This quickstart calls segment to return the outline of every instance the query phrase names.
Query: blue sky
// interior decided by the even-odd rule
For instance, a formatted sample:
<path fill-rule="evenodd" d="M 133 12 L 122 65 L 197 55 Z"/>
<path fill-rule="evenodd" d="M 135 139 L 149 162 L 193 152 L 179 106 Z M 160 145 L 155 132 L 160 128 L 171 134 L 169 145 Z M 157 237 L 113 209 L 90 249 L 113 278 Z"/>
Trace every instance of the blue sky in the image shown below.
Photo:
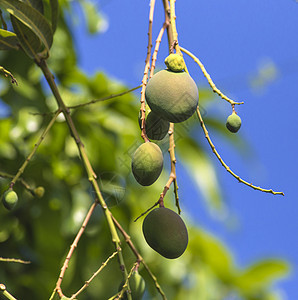
<path fill-rule="evenodd" d="M 298 244 L 297 191 L 296 187 L 298 160 L 296 155 L 298 124 L 297 125 L 298 95 L 296 91 L 298 70 L 298 4 L 293 0 L 225 0 L 211 0 L 205 1 L 177 0 L 176 11 L 180 44 L 194 53 L 201 59 L 214 81 L 224 93 L 236 100 L 246 101 L 244 105 L 237 110 L 241 116 L 243 123 L 241 134 L 252 146 L 253 152 L 250 158 L 242 156 L 218 136 L 212 138 L 225 161 L 244 178 L 258 185 L 284 191 L 285 197 L 271 195 L 255 191 L 239 183 L 220 167 L 218 169 L 219 177 L 225 196 L 233 214 L 237 216 L 240 226 L 238 230 L 230 230 L 220 222 L 212 220 L 203 208 L 202 201 L 193 202 L 194 219 L 202 226 L 221 237 L 235 253 L 237 264 L 244 266 L 256 260 L 271 257 L 281 257 L 290 261 L 294 267 L 291 277 L 277 286 L 285 292 L 285 299 L 297 299 L 298 294 L 297 275 L 295 268 L 298 264 Z M 94 2 L 101 8 L 109 23 L 107 31 L 98 36 L 86 36 L 86 28 L 78 27 L 75 33 L 81 66 L 90 74 L 100 70 L 131 87 L 140 85 L 146 55 L 149 1 L 136 1 L 104 0 Z M 199 86 L 206 87 L 207 83 L 197 67 L 189 60 L 189 71 Z M 163 22 L 161 2 L 157 0 L 156 11 L 154 18 L 154 40 Z M 160 67 L 167 51 L 167 42 L 164 36 L 159 57 Z M 186 185 L 180 184 L 180 192 L 183 197 L 189 197 L 190 188 Z M 261 88 L 252 87 L 252 80 L 260 79 L 266 84 Z M 228 113 L 229 106 L 219 99 L 218 106 Z M 266 76 L 266 70 L 273 70 L 273 76 Z"/>

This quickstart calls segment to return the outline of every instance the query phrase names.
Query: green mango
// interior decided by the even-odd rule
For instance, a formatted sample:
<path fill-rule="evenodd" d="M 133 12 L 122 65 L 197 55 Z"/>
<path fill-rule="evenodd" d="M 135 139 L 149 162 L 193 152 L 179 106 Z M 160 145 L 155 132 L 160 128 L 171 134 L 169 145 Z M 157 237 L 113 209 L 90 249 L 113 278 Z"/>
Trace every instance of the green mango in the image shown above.
<path fill-rule="evenodd" d="M 166 258 L 173 259 L 180 257 L 183 254 L 187 247 L 188 241 L 188 234 L 187 229 L 182 219 L 178 214 L 171 210 L 164 207 L 160 207 L 153 210 L 148 214 L 144 220 L 142 228 L 145 239 L 149 246 L 157 252 Z"/>
<path fill-rule="evenodd" d="M 196 110 L 199 98 L 198 89 L 194 81 L 188 73 L 184 72 L 174 72 L 168 69 L 157 72 L 157 73 L 149 80 L 145 91 L 145 98 L 151 110 L 163 119 L 173 123 L 177 123 L 182 122 L 191 117 Z"/>
<path fill-rule="evenodd" d="M 144 186 L 148 186 L 152 184 L 157 180 L 161 173 L 163 168 L 163 155 L 158 145 L 151 142 L 147 142 L 139 146 L 133 155 L 132 162 L 131 166 L 133 174 L 138 183 Z"/>

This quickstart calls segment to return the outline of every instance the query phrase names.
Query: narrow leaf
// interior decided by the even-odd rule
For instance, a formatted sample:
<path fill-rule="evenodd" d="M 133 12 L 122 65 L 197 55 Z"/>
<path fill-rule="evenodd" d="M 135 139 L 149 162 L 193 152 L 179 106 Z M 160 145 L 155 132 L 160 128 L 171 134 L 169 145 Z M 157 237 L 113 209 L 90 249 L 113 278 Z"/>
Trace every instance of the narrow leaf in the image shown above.
<path fill-rule="evenodd" d="M 189 245 L 192 253 L 196 253 L 200 260 L 205 264 L 222 280 L 227 282 L 234 279 L 235 267 L 233 259 L 229 251 L 221 241 L 214 236 L 207 232 L 200 230 L 196 229 L 191 230 L 192 240 Z"/>
<path fill-rule="evenodd" d="M 0 29 L 0 50 L 9 50 L 14 49 L 18 50 L 19 49 L 18 44 L 18 39 L 15 33 L 11 32 L 6 30 Z"/>
<path fill-rule="evenodd" d="M 52 29 L 53 34 L 56 30 L 58 19 L 59 11 L 59 7 L 58 0 L 50 0 L 51 12 L 51 17 Z"/>
<path fill-rule="evenodd" d="M 9 13 L 18 19 L 35 33 L 45 46 L 48 52 L 52 44 L 53 38 L 51 27 L 44 16 L 37 10 L 29 5 L 20 1 L 16 0 L 0 0 L 0 5 L 6 9 Z"/>
<path fill-rule="evenodd" d="M 44 13 L 44 8 L 42 0 L 24 0 L 21 2 L 28 3 L 26 4 L 30 5 L 37 10 L 42 14 Z"/>
<path fill-rule="evenodd" d="M 17 35 L 19 41 L 22 48 L 30 58 L 35 58 L 37 54 L 41 51 L 42 47 L 41 41 L 40 40 L 30 29 L 17 19 L 15 17 L 11 16 L 11 21 L 14 30 Z"/>
<path fill-rule="evenodd" d="M 102 26 L 103 22 L 103 18 L 97 9 L 95 4 L 91 2 L 87 1 L 82 1 L 81 3 L 82 7 L 84 10 L 85 17 L 89 32 L 92 34 L 97 33 L 99 32 Z"/>
<path fill-rule="evenodd" d="M 271 260 L 267 260 L 261 261 L 254 264 L 249 267 L 240 274 L 237 279 L 236 284 L 240 290 L 244 293 L 256 292 L 257 291 L 264 288 L 270 284 L 274 280 L 284 276 L 288 273 L 289 269 L 289 265 L 285 261 L 277 260 Z"/>

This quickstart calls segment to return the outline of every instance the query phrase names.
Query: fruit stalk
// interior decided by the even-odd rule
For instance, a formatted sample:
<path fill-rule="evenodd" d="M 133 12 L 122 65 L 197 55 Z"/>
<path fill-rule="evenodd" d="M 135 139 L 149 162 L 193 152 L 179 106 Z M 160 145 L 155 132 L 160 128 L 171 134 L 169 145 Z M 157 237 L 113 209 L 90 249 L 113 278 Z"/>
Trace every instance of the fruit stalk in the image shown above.
<path fill-rule="evenodd" d="M 214 93 L 218 94 L 220 97 L 228 102 L 233 106 L 233 105 L 237 105 L 244 104 L 244 102 L 236 102 L 233 100 L 224 95 L 216 86 L 212 80 L 211 77 L 207 71 L 204 66 L 198 58 L 193 54 L 189 51 L 182 47 L 180 47 L 180 50 L 192 58 L 199 66 L 207 80 Z"/>
<path fill-rule="evenodd" d="M 263 192 L 270 193 L 276 195 L 283 195 L 284 197 L 284 193 L 282 192 L 276 192 L 271 189 L 264 189 L 260 187 L 253 185 L 253 184 L 246 181 L 241 178 L 230 169 L 229 167 L 223 160 L 217 151 L 209 136 L 208 130 L 207 129 L 204 123 L 198 107 L 197 109 L 197 113 L 200 123 L 201 126 L 205 134 L 205 138 L 206 138 L 213 152 L 218 159 L 222 165 L 226 170 L 228 172 L 235 178 L 240 182 L 256 190 L 262 191 Z"/>

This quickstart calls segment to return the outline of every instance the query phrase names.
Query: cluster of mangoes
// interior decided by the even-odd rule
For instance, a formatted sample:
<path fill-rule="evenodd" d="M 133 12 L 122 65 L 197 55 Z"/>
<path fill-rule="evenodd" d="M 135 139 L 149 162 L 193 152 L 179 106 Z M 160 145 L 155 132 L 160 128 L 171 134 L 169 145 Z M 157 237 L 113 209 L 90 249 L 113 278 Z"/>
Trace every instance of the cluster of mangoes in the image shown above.
<path fill-rule="evenodd" d="M 145 98 L 150 110 L 146 117 L 145 123 L 146 133 L 149 139 L 154 140 L 160 140 L 164 138 L 169 129 L 170 122 L 175 123 L 183 122 L 192 116 L 198 105 L 198 90 L 194 81 L 188 73 L 184 72 L 185 65 L 182 57 L 177 54 L 170 54 L 165 61 L 167 68 L 156 73 L 148 82 L 145 92 Z M 141 185 L 148 186 L 152 184 L 158 179 L 163 167 L 163 156 L 159 146 L 151 142 L 146 142 L 137 148 L 132 159 L 132 171 L 135 178 Z M 141 127 L 141 118 L 139 115 L 139 123 Z"/>
<path fill-rule="evenodd" d="M 179 123 L 184 121 L 191 117 L 197 109 L 199 97 L 197 87 L 194 81 L 188 73 L 184 71 L 185 65 L 183 58 L 177 54 L 170 54 L 165 61 L 167 68 L 156 73 L 148 82 L 145 92 L 146 103 L 149 105 L 146 111 L 145 128 L 147 136 L 151 140 L 160 140 L 165 137 L 169 129 L 170 123 Z M 148 214 L 144 220 L 143 225 L 143 232 L 145 239 L 149 246 L 164 257 L 172 259 L 181 256 L 184 252 L 188 243 L 188 235 L 186 227 L 180 216 L 171 210 L 162 206 L 155 209 Z M 144 186 L 148 186 L 152 184 L 157 180 L 161 173 L 163 168 L 163 157 L 162 152 L 157 144 L 147 141 L 137 148 L 132 158 L 132 172 L 138 183 Z M 241 120 L 233 108 L 233 112 L 227 119 L 226 126 L 229 131 L 233 133 L 237 132 L 241 126 Z M 139 125 L 142 127 L 141 113 L 139 116 Z"/>
<path fill-rule="evenodd" d="M 5 191 L 2 197 L 2 202 L 5 208 L 9 210 L 11 210 L 15 207 L 18 202 L 18 196 L 16 192 L 10 188 L 9 189 Z M 38 187 L 37 187 L 31 192 L 38 198 L 42 198 L 44 194 L 45 190 L 44 187 L 40 186 Z"/>
<path fill-rule="evenodd" d="M 188 73 L 184 72 L 185 65 L 182 57 L 177 54 L 170 54 L 165 61 L 167 69 L 157 72 L 148 82 L 145 92 L 145 98 L 150 110 L 146 116 L 145 125 L 146 133 L 149 139 L 154 140 L 162 140 L 168 133 L 170 122 L 175 123 L 183 122 L 192 116 L 198 105 L 198 90 L 194 81 Z M 182 255 L 186 248 L 188 243 L 188 235 L 186 227 L 180 215 L 169 209 L 162 206 L 151 211 L 144 220 L 143 225 L 143 233 L 146 241 L 150 247 L 163 256 L 170 259 L 177 258 Z M 138 183 L 144 186 L 148 186 L 152 184 L 157 180 L 161 173 L 163 168 L 163 155 L 158 145 L 152 142 L 148 141 L 139 146 L 135 152 L 132 159 L 132 172 Z M 141 118 L 139 115 L 139 123 L 141 128 Z"/>

